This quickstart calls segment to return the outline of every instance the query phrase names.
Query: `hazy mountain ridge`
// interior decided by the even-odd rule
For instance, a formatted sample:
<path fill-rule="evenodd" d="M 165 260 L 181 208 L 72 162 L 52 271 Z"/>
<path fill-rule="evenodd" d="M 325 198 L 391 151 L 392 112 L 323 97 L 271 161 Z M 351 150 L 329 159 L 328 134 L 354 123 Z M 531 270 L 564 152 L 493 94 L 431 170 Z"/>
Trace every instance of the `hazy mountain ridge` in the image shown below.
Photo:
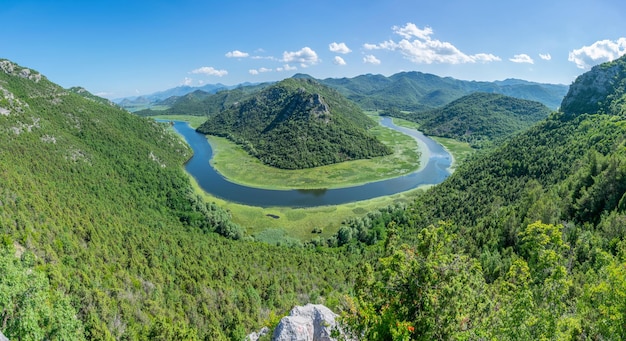
<path fill-rule="evenodd" d="M 365 131 L 376 123 L 362 113 L 360 109 L 338 93 L 310 79 L 291 78 L 282 81 L 265 89 L 242 101 L 210 117 L 198 130 L 203 133 L 224 136 L 243 146 L 249 153 L 257 157 L 266 164 L 285 169 L 307 168 L 356 159 L 385 155 L 391 153 L 389 149 Z"/>
<path fill-rule="evenodd" d="M 334 79 L 330 77 L 319 81 L 324 84 L 335 88 L 348 98 L 365 108 L 372 109 L 387 109 L 391 107 L 411 111 L 424 110 L 441 106 L 472 92 L 482 92 L 497 93 L 519 98 L 538 101 L 553 109 L 557 108 L 569 88 L 565 85 L 536 83 L 522 80 L 512 79 L 491 82 L 458 80 L 450 77 L 443 77 L 414 71 L 412 72 L 401 72 L 388 77 L 380 75 L 364 75 L 351 78 Z"/>
<path fill-rule="evenodd" d="M 214 93 L 209 93 L 201 90 L 197 90 L 178 97 L 174 96 L 153 104 L 165 106 L 168 107 L 160 110 L 146 109 L 135 111 L 134 114 L 141 116 L 168 115 L 182 115 L 209 116 L 219 112 L 242 100 L 246 99 L 270 85 L 270 83 L 263 83 L 259 84 L 237 87 L 230 90 L 221 90 Z"/>

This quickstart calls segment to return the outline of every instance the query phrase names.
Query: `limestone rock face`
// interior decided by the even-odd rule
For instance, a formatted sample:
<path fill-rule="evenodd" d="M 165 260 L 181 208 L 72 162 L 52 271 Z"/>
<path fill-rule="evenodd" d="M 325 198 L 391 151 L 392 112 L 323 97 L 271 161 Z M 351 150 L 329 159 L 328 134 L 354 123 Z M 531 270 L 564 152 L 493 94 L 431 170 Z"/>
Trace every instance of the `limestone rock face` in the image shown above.
<path fill-rule="evenodd" d="M 307 304 L 306 306 L 298 306 L 292 309 L 289 316 L 283 317 L 274 331 L 272 340 L 279 341 L 334 341 L 335 339 L 331 338 L 331 333 L 333 329 L 337 328 L 337 324 L 334 319 L 339 316 L 326 307 L 322 305 Z"/>

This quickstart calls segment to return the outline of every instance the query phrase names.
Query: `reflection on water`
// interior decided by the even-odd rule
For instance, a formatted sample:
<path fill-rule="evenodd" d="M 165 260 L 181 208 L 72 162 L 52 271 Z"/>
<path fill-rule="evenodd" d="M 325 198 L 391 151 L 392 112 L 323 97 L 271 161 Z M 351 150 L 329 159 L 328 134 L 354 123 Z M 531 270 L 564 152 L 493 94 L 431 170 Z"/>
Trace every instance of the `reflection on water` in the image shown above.
<path fill-rule="evenodd" d="M 297 189 L 297 191 L 303 194 L 311 194 L 315 196 L 320 196 L 325 195 L 325 194 L 327 191 L 327 189 Z"/>
<path fill-rule="evenodd" d="M 276 206 L 295 207 L 311 207 L 327 205 L 334 205 L 363 200 L 390 195 L 413 189 L 421 185 L 430 185 L 440 183 L 450 175 L 451 158 L 449 153 L 440 145 L 420 132 L 413 129 L 395 126 L 388 117 L 384 117 L 381 122 L 384 126 L 392 128 L 413 137 L 421 144 L 427 147 L 428 151 L 422 158 L 422 165 L 419 170 L 410 174 L 391 179 L 374 182 L 352 187 L 329 189 L 272 190 L 249 187 L 232 183 L 216 172 L 209 162 L 212 156 L 212 150 L 206 138 L 203 134 L 198 133 L 185 122 L 174 121 L 174 129 L 183 136 L 194 152 L 193 157 L 185 165 L 186 170 L 195 178 L 202 189 L 215 196 L 229 201 L 253 206 L 266 207 Z"/>

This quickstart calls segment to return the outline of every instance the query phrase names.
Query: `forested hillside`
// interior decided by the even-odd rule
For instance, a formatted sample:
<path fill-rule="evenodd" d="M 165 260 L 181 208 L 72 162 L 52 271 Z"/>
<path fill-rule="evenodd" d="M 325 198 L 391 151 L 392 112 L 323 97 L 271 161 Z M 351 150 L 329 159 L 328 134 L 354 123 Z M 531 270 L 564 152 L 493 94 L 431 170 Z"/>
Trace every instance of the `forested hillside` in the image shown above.
<path fill-rule="evenodd" d="M 297 169 L 314 167 L 351 160 L 373 157 L 390 154 L 390 149 L 368 133 L 367 129 L 376 123 L 362 113 L 361 109 L 333 90 L 321 85 L 314 80 L 291 78 L 282 81 L 256 94 L 252 97 L 212 116 L 197 129 L 202 133 L 226 137 L 243 146 L 247 152 L 269 165 L 285 169 Z"/>
<path fill-rule="evenodd" d="M 476 92 L 458 99 L 440 108 L 431 110 L 414 112 L 406 114 L 399 111 L 390 112 L 391 115 L 399 117 L 419 123 L 421 131 L 429 135 L 446 137 L 470 143 L 473 147 L 480 147 L 498 140 L 501 141 L 515 133 L 526 129 L 541 120 L 547 118 L 551 110 L 539 102 L 529 101 L 498 94 Z"/>
<path fill-rule="evenodd" d="M 364 264 L 351 301 L 346 303 L 344 315 L 356 334 L 372 340 L 407 339 L 430 340 L 471 339 L 524 340 L 552 339 L 557 340 L 626 340 L 626 162 L 626 57 L 598 66 L 578 78 L 563 101 L 562 110 L 496 149 L 461 166 L 447 181 L 431 189 L 413 204 L 387 223 L 386 255 L 372 266 Z"/>
<path fill-rule="evenodd" d="M 241 340 L 246 333 L 294 306 L 321 298 L 330 299 L 338 292 L 347 292 L 352 282 L 352 268 L 358 255 L 332 250 L 313 250 L 275 247 L 241 240 L 235 241 L 221 237 L 217 233 L 235 239 L 244 238 L 244 231 L 230 220 L 229 213 L 210 203 L 205 203 L 194 194 L 181 164 L 191 155 L 188 147 L 163 125 L 64 89 L 52 83 L 39 73 L 6 60 L 0 60 L 0 237 L 0 329 L 11 340 L 135 339 L 166 340 L 184 339 Z"/>

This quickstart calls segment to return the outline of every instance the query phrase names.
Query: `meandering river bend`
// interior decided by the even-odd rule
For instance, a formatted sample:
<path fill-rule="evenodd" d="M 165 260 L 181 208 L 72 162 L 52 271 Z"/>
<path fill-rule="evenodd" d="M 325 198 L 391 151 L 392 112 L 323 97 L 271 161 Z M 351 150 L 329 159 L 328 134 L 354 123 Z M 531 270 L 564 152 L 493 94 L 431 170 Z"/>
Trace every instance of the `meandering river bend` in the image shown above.
<path fill-rule="evenodd" d="M 389 117 L 383 117 L 381 124 L 411 136 L 415 138 L 423 147 L 422 165 L 418 170 L 407 175 L 345 188 L 305 190 L 273 190 L 250 187 L 233 183 L 227 180 L 212 167 L 209 162 L 212 156 L 212 149 L 205 136 L 197 132 L 186 122 L 174 121 L 174 128 L 187 142 L 193 150 L 194 155 L 185 165 L 186 170 L 195 178 L 202 189 L 215 196 L 232 202 L 261 207 L 310 207 L 340 204 L 370 199 L 377 197 L 390 195 L 410 190 L 422 185 L 432 185 L 440 183 L 449 176 L 452 157 L 443 147 L 417 130 L 396 126 Z"/>

